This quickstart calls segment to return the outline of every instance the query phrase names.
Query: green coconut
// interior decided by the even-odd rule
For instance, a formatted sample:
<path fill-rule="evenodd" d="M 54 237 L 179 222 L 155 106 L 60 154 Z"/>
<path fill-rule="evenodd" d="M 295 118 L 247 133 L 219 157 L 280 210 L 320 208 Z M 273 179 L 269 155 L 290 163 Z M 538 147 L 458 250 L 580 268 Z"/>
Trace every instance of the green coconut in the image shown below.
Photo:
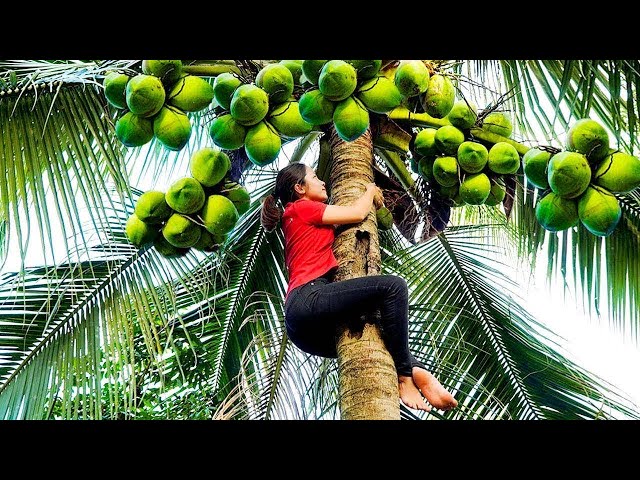
<path fill-rule="evenodd" d="M 434 137 L 434 141 L 436 146 L 440 152 L 446 155 L 456 155 L 459 147 L 465 140 L 464 132 L 452 125 L 445 125 L 438 128 Z"/>
<path fill-rule="evenodd" d="M 150 224 L 159 224 L 167 220 L 173 211 L 166 201 L 164 192 L 155 190 L 149 190 L 140 195 L 136 203 L 134 212 L 140 220 Z"/>
<path fill-rule="evenodd" d="M 166 201 L 169 206 L 178 213 L 187 214 L 191 214 L 195 213 L 202 208 L 205 200 L 205 193 L 202 185 L 199 181 L 192 177 L 183 177 L 172 183 L 165 194 Z"/>
<path fill-rule="evenodd" d="M 148 117 L 152 116 L 159 112 L 163 106 L 165 101 L 166 95 L 164 87 L 160 79 L 152 75 L 139 74 L 132 77 L 126 84 L 125 98 L 128 109 L 133 113 L 141 116 Z"/>
<path fill-rule="evenodd" d="M 209 129 L 209 133 L 215 145 L 223 149 L 234 150 L 241 148 L 244 144 L 248 128 L 236 122 L 230 114 L 225 114 L 215 118 L 212 122 Z"/>
<path fill-rule="evenodd" d="M 296 101 L 287 101 L 274 107 L 271 111 L 268 118 L 269 123 L 275 128 L 280 135 L 288 139 L 291 139 L 303 136 L 311 132 L 313 125 L 305 120 L 300 113 L 299 103 Z"/>
<path fill-rule="evenodd" d="M 345 141 L 353 141 L 362 135 L 367 129 L 369 125 L 369 113 L 365 106 L 356 98 L 351 96 L 340 102 L 336 105 L 333 116 L 333 120 L 336 131 L 339 137 Z"/>
<path fill-rule="evenodd" d="M 225 235 L 231 231 L 235 226 L 239 218 L 239 214 L 234 204 L 230 199 L 223 195 L 214 194 L 208 196 L 200 214 L 205 228 L 211 233 L 215 235 Z"/>
<path fill-rule="evenodd" d="M 207 187 L 211 187 L 219 183 L 225 176 L 231 167 L 231 162 L 229 156 L 224 152 L 218 149 L 209 147 L 205 147 L 196 151 L 191 155 L 190 160 L 189 167 L 191 175 L 201 184 Z"/>
<path fill-rule="evenodd" d="M 509 117 L 503 112 L 494 111 L 488 114 L 482 121 L 482 128 L 487 131 L 500 135 L 509 139 L 513 130 L 513 125 Z"/>
<path fill-rule="evenodd" d="M 566 148 L 571 151 L 584 154 L 589 162 L 596 163 L 604 159 L 609 154 L 609 137 L 607 132 L 601 124 L 594 120 L 588 118 L 584 118 L 577 121 L 572 125 L 567 133 L 566 140 Z"/>
<path fill-rule="evenodd" d="M 302 64 L 302 71 L 305 78 L 311 83 L 318 86 L 319 77 L 322 69 L 329 60 L 304 60 Z"/>
<path fill-rule="evenodd" d="M 231 100 L 236 89 L 244 83 L 241 80 L 233 74 L 229 72 L 218 74 L 215 78 L 213 86 L 214 98 L 223 109 L 229 111 Z"/>
<path fill-rule="evenodd" d="M 382 65 L 382 60 L 344 60 L 348 63 L 354 67 L 357 73 L 358 80 L 361 81 L 370 79 L 378 75 L 379 72 Z"/>
<path fill-rule="evenodd" d="M 392 228 L 394 221 L 391 211 L 386 207 L 384 206 L 376 210 L 376 218 L 379 231 L 380 230 L 388 230 Z"/>
<path fill-rule="evenodd" d="M 246 188 L 236 182 L 231 181 L 227 181 L 220 193 L 224 195 L 232 201 L 237 210 L 239 215 L 243 215 L 249 209 L 251 202 L 250 194 Z"/>
<path fill-rule="evenodd" d="M 428 69 L 424 62 L 420 60 L 405 60 L 400 62 L 395 72 L 394 78 L 393 82 L 398 89 L 401 95 L 406 98 L 417 96 L 426 92 L 430 82 L 430 74 Z"/>
<path fill-rule="evenodd" d="M 250 84 L 243 84 L 236 88 L 232 97 L 230 105 L 230 112 L 235 121 L 241 125 L 248 126 L 255 125 L 264 119 L 269 110 L 269 98 L 267 92 L 256 85 Z"/>
<path fill-rule="evenodd" d="M 515 147 L 507 142 L 496 142 L 489 150 L 487 164 L 488 168 L 492 171 L 499 174 L 514 174 L 520 169 L 520 157 Z"/>
<path fill-rule="evenodd" d="M 104 93 L 106 99 L 109 104 L 119 109 L 127 109 L 126 96 L 126 86 L 131 77 L 123 73 L 116 72 L 112 72 L 105 76 L 103 81 Z"/>
<path fill-rule="evenodd" d="M 258 166 L 264 166 L 273 162 L 278 157 L 282 144 L 281 138 L 276 130 L 271 124 L 266 121 L 262 121 L 257 124 L 249 128 L 246 135 L 244 145 L 245 151 L 251 162 Z"/>
<path fill-rule="evenodd" d="M 128 147 L 136 147 L 141 146 L 147 143 L 153 138 L 154 132 L 152 119 L 140 116 L 128 111 L 117 120 L 115 126 L 115 134 L 119 141 Z"/>
<path fill-rule="evenodd" d="M 154 241 L 153 245 L 157 252 L 161 255 L 166 258 L 176 258 L 184 256 L 190 249 L 189 247 L 183 248 L 176 247 L 170 244 L 163 235 L 158 235 Z"/>
<path fill-rule="evenodd" d="M 554 232 L 565 230 L 579 224 L 577 201 L 573 199 L 560 197 L 553 192 L 550 192 L 539 200 L 535 210 L 535 214 L 538 221 L 542 227 L 549 231 Z"/>
<path fill-rule="evenodd" d="M 445 186 L 439 185 L 437 192 L 443 197 L 452 200 L 453 206 L 455 207 L 459 206 L 464 205 L 464 203 L 460 195 L 459 188 L 461 184 L 457 183 L 450 186 Z"/>
<path fill-rule="evenodd" d="M 496 206 L 502 202 L 506 195 L 506 189 L 503 181 L 501 177 L 495 177 L 491 179 L 491 187 L 489 195 L 485 201 L 484 204 L 488 206 Z"/>
<path fill-rule="evenodd" d="M 531 148 L 522 156 L 522 161 L 524 173 L 528 182 L 540 189 L 545 189 L 549 188 L 548 177 L 548 165 L 551 157 L 551 153 L 547 151 L 535 148 Z"/>
<path fill-rule="evenodd" d="M 284 64 L 277 63 L 267 65 L 260 70 L 257 75 L 255 80 L 255 84 L 266 92 L 268 96 L 270 105 L 279 104 L 289 99 L 293 92 L 294 86 L 294 79 L 292 73 Z"/>
<path fill-rule="evenodd" d="M 280 64 L 288 68 L 291 74 L 295 85 L 301 85 L 302 65 L 303 60 L 280 60 Z"/>
<path fill-rule="evenodd" d="M 142 73 L 149 75 L 159 77 L 164 85 L 172 85 L 183 75 L 183 65 L 181 60 L 143 60 L 142 65 Z"/>
<path fill-rule="evenodd" d="M 549 161 L 548 167 L 547 178 L 549 186 L 553 192 L 562 197 L 569 198 L 575 198 L 581 195 L 588 187 L 591 179 L 591 169 L 585 155 L 581 153 L 568 151 L 563 151 L 552 156 Z"/>
<path fill-rule="evenodd" d="M 484 145 L 473 141 L 465 141 L 460 144 L 456 153 L 458 162 L 460 166 L 465 172 L 472 173 L 478 173 L 484 169 L 488 160 L 488 150 Z"/>
<path fill-rule="evenodd" d="M 491 190 L 491 182 L 488 176 L 484 173 L 473 173 L 465 175 L 465 176 L 460 185 L 459 190 L 461 198 L 465 203 L 472 205 L 479 205 L 484 203 L 487 199 Z"/>
<path fill-rule="evenodd" d="M 328 99 L 335 102 L 339 102 L 347 98 L 356 90 L 357 84 L 357 73 L 354 67 L 348 63 L 342 60 L 329 60 L 323 67 L 319 75 L 318 84 L 319 89 L 324 96 Z"/>
<path fill-rule="evenodd" d="M 413 150 L 418 154 L 424 156 L 436 156 L 439 152 L 438 148 L 436 145 L 435 140 L 436 128 L 427 127 L 419 130 L 416 135 L 413 142 Z"/>
<path fill-rule="evenodd" d="M 640 186 L 640 158 L 618 151 L 607 156 L 598 166 L 595 173 L 594 183 L 607 189 L 612 192 L 621 193 L 627 193 Z"/>
<path fill-rule="evenodd" d="M 198 76 L 192 75 L 185 75 L 175 82 L 167 97 L 167 103 L 168 103 L 186 112 L 193 112 L 202 110 L 210 105 L 214 97 L 213 86 L 206 80 Z"/>
<path fill-rule="evenodd" d="M 192 246 L 199 240 L 201 233 L 200 226 L 188 217 L 179 213 L 174 213 L 169 217 L 162 230 L 162 234 L 168 243 L 178 248 L 187 248 Z"/>
<path fill-rule="evenodd" d="M 299 98 L 299 110 L 300 114 L 305 121 L 313 125 L 321 125 L 329 123 L 333 120 L 333 115 L 336 107 L 336 103 L 328 99 L 321 93 L 319 89 L 314 89 L 306 92 Z"/>
<path fill-rule="evenodd" d="M 459 166 L 456 158 L 452 156 L 443 156 L 435 158 L 433 165 L 433 176 L 437 183 L 443 186 L 448 187 L 455 185 L 459 182 Z"/>
<path fill-rule="evenodd" d="M 418 166 L 418 174 L 422 177 L 428 181 L 434 180 L 433 167 L 436 157 L 434 156 L 421 156 L 417 162 Z"/>
<path fill-rule="evenodd" d="M 191 247 L 195 249 L 204 252 L 212 252 L 218 249 L 226 240 L 226 236 L 222 235 L 214 235 L 204 228 L 200 226 L 201 234 L 199 240 Z"/>
<path fill-rule="evenodd" d="M 377 76 L 364 82 L 358 89 L 356 94 L 357 98 L 361 101 L 368 110 L 378 113 L 386 113 L 399 106 L 402 101 L 402 95 L 394 83 L 390 80 L 383 76 Z"/>
<path fill-rule="evenodd" d="M 159 227 L 142 221 L 134 212 L 128 218 L 125 225 L 125 233 L 128 240 L 134 245 L 139 248 L 153 241 L 159 233 Z"/>
<path fill-rule="evenodd" d="M 474 126 L 477 119 L 477 109 L 474 103 L 463 100 L 457 100 L 454 104 L 446 117 L 452 125 L 462 130 L 467 130 Z"/>
<path fill-rule="evenodd" d="M 163 107 L 153 121 L 153 132 L 157 139 L 167 148 L 171 150 L 178 151 L 182 149 L 188 142 L 191 136 L 192 128 L 190 120 L 186 113 L 178 108 L 168 105 Z"/>
<path fill-rule="evenodd" d="M 455 88 L 452 81 L 447 76 L 440 74 L 435 74 L 430 77 L 428 88 L 421 99 L 423 108 L 428 114 L 436 118 L 444 118 L 451 110 L 455 101 Z"/>
<path fill-rule="evenodd" d="M 578 200 L 578 216 L 583 225 L 594 235 L 604 237 L 610 235 L 616 227 L 622 215 L 622 211 L 618 200 L 611 192 L 604 188 L 600 187 L 589 186 L 584 193 Z"/>

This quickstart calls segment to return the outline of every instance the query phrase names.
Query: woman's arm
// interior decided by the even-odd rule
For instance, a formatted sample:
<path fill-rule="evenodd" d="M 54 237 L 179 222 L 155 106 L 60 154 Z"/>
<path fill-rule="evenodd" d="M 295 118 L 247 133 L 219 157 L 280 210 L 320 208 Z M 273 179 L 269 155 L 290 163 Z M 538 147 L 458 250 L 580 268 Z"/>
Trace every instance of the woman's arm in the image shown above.
<path fill-rule="evenodd" d="M 333 225 L 343 224 L 358 223 L 364 220 L 370 212 L 375 199 L 376 203 L 380 203 L 382 198 L 382 193 L 375 183 L 367 184 L 365 193 L 352 204 L 348 206 L 334 205 L 328 205 L 325 210 L 322 219 L 322 224 L 335 224 Z"/>

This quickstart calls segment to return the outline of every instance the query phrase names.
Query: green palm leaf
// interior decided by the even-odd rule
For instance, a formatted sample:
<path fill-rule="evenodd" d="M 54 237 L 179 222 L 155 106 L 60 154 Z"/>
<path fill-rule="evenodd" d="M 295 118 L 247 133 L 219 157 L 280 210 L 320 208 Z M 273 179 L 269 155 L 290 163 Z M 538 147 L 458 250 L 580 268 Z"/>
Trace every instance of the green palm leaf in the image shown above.
<path fill-rule="evenodd" d="M 478 226 L 454 227 L 429 242 L 402 250 L 395 249 L 395 254 L 384 259 L 385 267 L 406 279 L 413 293 L 410 299 L 412 315 L 411 345 L 442 382 L 463 397 L 462 407 L 447 414 L 455 418 L 466 418 L 481 410 L 483 418 L 591 418 L 608 415 L 599 411 L 603 403 L 617 412 L 635 417 L 629 400 L 614 387 L 585 371 L 564 357 L 558 338 L 521 307 L 523 300 L 516 292 L 518 286 L 504 273 L 512 269 L 499 261 L 501 248 L 492 242 L 492 228 Z"/>

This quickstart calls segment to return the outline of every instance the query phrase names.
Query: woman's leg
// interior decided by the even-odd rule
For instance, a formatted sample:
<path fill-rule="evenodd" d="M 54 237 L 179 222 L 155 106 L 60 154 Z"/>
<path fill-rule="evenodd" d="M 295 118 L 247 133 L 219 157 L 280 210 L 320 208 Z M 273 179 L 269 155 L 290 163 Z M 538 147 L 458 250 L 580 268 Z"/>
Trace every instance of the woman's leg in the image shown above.
<path fill-rule="evenodd" d="M 361 277 L 330 283 L 320 282 L 305 291 L 306 295 L 300 295 L 297 301 L 305 301 L 310 314 L 304 321 L 309 326 L 316 323 L 325 324 L 330 323 L 334 329 L 344 317 L 351 318 L 380 309 L 381 333 L 386 346 L 393 359 L 399 374 L 411 377 L 413 359 L 408 348 L 408 294 L 406 282 L 402 277 L 391 275 L 374 275 Z"/>
<path fill-rule="evenodd" d="M 324 278 L 301 287 L 288 307 L 287 328 L 291 330 L 292 341 L 296 335 L 300 344 L 308 346 L 305 351 L 318 350 L 323 343 L 326 351 L 327 332 L 335 332 L 338 322 L 347 317 L 353 318 L 379 309 L 381 333 L 386 346 L 393 359 L 399 378 L 399 393 L 403 403 L 413 408 L 429 410 L 418 389 L 422 390 L 422 394 L 437 408 L 452 408 L 453 398 L 442 386 L 410 353 L 408 343 L 408 291 L 406 281 L 401 277 L 393 275 L 376 275 L 361 277 L 330 283 Z M 310 347 L 313 343 L 318 346 Z"/>

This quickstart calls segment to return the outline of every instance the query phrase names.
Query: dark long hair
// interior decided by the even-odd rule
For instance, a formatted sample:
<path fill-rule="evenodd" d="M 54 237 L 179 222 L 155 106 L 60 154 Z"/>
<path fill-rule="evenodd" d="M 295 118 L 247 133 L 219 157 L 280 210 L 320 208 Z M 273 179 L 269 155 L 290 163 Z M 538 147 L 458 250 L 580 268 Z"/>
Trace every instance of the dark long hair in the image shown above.
<path fill-rule="evenodd" d="M 290 202 L 297 200 L 298 197 L 294 189 L 295 185 L 305 185 L 304 178 L 306 175 L 306 166 L 304 163 L 296 162 L 288 165 L 279 171 L 277 175 L 274 192 L 266 197 L 263 202 L 261 213 L 261 223 L 265 230 L 269 232 L 273 231 L 281 220 L 283 210 L 278 206 L 277 202 L 279 202 L 283 209 Z"/>

